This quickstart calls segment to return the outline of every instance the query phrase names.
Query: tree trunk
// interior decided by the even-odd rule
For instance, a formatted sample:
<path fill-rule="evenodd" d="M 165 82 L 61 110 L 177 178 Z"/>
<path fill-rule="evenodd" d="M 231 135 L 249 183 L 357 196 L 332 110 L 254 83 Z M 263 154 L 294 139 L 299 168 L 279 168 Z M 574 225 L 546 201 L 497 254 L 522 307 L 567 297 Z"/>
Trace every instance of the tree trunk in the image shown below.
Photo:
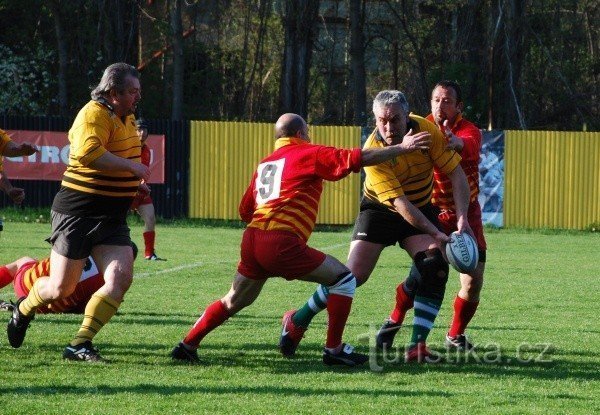
<path fill-rule="evenodd" d="M 60 0 L 51 0 L 48 4 L 54 19 L 55 29 L 57 44 L 59 62 L 58 73 L 58 95 L 59 115 L 64 117 L 68 116 L 67 82 L 66 83 L 68 59 L 68 53 L 67 40 L 65 36 L 63 24 L 60 11 Z"/>
<path fill-rule="evenodd" d="M 182 11 L 182 0 L 174 0 L 170 10 L 170 19 L 173 47 L 173 90 L 172 111 L 171 118 L 174 120 L 181 120 L 183 117 L 183 99 L 184 77 L 184 59 L 183 48 Z"/>
<path fill-rule="evenodd" d="M 367 120 L 366 107 L 366 80 L 365 57 L 364 15 L 364 0 L 350 0 L 349 10 L 350 16 L 350 50 L 352 73 L 353 107 L 354 121 L 354 125 L 364 126 Z"/>
<path fill-rule="evenodd" d="M 319 0 L 286 0 L 284 6 L 284 46 L 280 92 L 279 113 L 294 112 L 306 118 L 308 110 L 308 84 L 313 46 L 319 7 Z"/>

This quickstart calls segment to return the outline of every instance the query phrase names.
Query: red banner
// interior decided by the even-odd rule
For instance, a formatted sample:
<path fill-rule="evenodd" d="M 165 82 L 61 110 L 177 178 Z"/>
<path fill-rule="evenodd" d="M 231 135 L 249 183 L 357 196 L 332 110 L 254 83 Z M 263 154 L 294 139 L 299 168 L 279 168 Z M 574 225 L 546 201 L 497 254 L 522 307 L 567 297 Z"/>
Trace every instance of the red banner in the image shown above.
<path fill-rule="evenodd" d="M 10 179 L 60 181 L 68 163 L 69 143 L 66 132 L 31 131 L 17 130 L 6 130 L 7 133 L 15 143 L 26 142 L 34 144 L 40 149 L 38 153 L 25 157 L 4 158 L 4 169 Z M 149 135 L 146 143 L 150 149 L 151 155 L 150 167 L 151 173 L 149 183 L 164 183 L 164 151 L 165 135 Z"/>

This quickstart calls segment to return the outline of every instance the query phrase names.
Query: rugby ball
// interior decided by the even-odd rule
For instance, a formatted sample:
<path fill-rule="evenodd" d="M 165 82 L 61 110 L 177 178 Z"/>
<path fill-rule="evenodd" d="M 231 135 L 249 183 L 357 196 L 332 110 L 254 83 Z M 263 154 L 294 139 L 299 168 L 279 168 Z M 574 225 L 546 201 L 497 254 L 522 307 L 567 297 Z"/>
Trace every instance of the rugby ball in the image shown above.
<path fill-rule="evenodd" d="M 451 237 L 451 241 L 446 244 L 446 254 L 449 264 L 459 272 L 468 274 L 472 272 L 476 269 L 479 260 L 478 255 L 478 248 L 474 239 L 469 234 L 456 231 L 448 235 Z"/>

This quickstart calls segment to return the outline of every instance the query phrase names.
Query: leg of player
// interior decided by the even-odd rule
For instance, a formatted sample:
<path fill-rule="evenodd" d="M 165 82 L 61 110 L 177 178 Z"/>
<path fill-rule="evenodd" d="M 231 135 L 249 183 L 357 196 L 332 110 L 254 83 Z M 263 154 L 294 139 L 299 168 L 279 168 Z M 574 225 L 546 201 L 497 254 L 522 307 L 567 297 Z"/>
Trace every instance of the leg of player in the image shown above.
<path fill-rule="evenodd" d="M 284 356 L 289 357 L 294 355 L 299 343 L 312 320 L 314 316 L 327 308 L 329 293 L 328 289 L 326 285 L 321 284 L 313 294 L 303 306 L 297 310 L 290 310 L 285 313 L 282 320 L 283 329 L 280 341 L 280 350 Z M 364 284 L 368 279 L 374 268 L 381 253 L 385 246 L 381 244 L 377 244 L 365 241 L 356 240 L 351 242 L 348 258 L 346 265 L 352 272 L 356 279 L 357 286 Z"/>
<path fill-rule="evenodd" d="M 197 353 L 197 348 L 204 337 L 214 329 L 221 325 L 229 318 L 242 309 L 252 304 L 259 295 L 266 280 L 256 280 L 247 278 L 237 271 L 232 285 L 228 293 L 222 298 L 210 304 L 194 324 L 185 337 L 171 352 L 171 357 L 175 360 L 191 363 L 198 363 L 199 359 Z"/>
<path fill-rule="evenodd" d="M 13 313 L 7 327 L 7 333 L 9 341 L 12 347 L 16 348 L 20 347 L 25 337 L 29 324 L 35 315 L 35 311 L 40 307 L 49 304 L 53 301 L 64 298 L 71 294 L 74 290 L 79 279 L 85 263 L 85 259 L 81 260 L 73 260 L 59 254 L 52 249 L 50 259 L 50 267 L 51 271 L 49 277 L 40 278 L 35 282 L 28 295 L 19 299 L 15 305 Z"/>
<path fill-rule="evenodd" d="M 0 289 L 12 283 L 15 275 L 18 269 L 16 261 L 13 262 L 0 267 Z"/>
<path fill-rule="evenodd" d="M 349 269 L 336 259 L 327 255 L 321 265 L 309 274 L 298 279 L 312 282 L 316 282 L 326 286 L 328 292 L 327 309 L 329 318 L 326 342 L 323 352 L 323 362 L 327 365 L 339 365 L 354 366 L 362 364 L 368 361 L 368 356 L 354 352 L 354 348 L 348 344 L 342 342 L 343 333 L 348 316 L 350 312 L 356 286 L 356 279 Z"/>
<path fill-rule="evenodd" d="M 130 245 L 97 245 L 92 250 L 92 256 L 104 278 L 105 284 L 92 295 L 85 308 L 83 321 L 78 331 L 63 353 L 63 358 L 70 360 L 95 362 L 104 360 L 100 355 L 98 351 L 92 344 L 92 340 L 116 313 L 133 279 L 133 252 Z"/>
<path fill-rule="evenodd" d="M 414 309 L 413 330 L 410 342 L 405 355 L 405 362 L 434 362 L 439 358 L 426 347 L 426 341 L 442 303 L 449 272 L 449 267 L 442 254 L 433 240 L 429 235 L 417 235 L 406 238 L 402 245 L 412 257 L 419 272 L 421 279 L 414 296 Z"/>
<path fill-rule="evenodd" d="M 145 259 L 150 260 L 157 260 L 158 258 L 155 252 L 155 229 L 156 219 L 154 205 L 151 203 L 139 205 L 137 210 L 144 223 L 144 231 L 143 235 L 145 247 L 144 255 Z"/>
<path fill-rule="evenodd" d="M 12 283 L 16 284 L 15 279 L 19 270 L 23 265 L 27 264 L 31 264 L 33 265 L 37 263 L 36 259 L 29 257 L 21 257 L 15 261 L 0 267 L 0 289 Z M 14 311 L 14 306 L 13 302 L 0 300 L 0 310 L 12 312 Z M 20 296 L 15 284 L 15 292 L 18 298 Z"/>
<path fill-rule="evenodd" d="M 397 286 L 396 293 L 395 306 L 390 314 L 376 334 L 376 347 L 382 350 L 391 349 L 395 337 L 402 325 L 406 314 L 414 305 L 414 298 L 421 279 L 420 275 L 415 263 L 413 262 L 407 278 Z"/>
<path fill-rule="evenodd" d="M 460 274 L 461 288 L 455 299 L 453 304 L 454 312 L 451 325 L 446 337 L 445 343 L 447 347 L 462 350 L 470 350 L 474 347 L 468 340 L 465 334 L 466 328 L 476 312 L 479 302 L 480 294 L 483 284 L 483 278 L 485 267 L 485 263 L 480 261 L 475 271 L 471 274 Z M 485 254 L 482 258 L 485 260 Z"/>

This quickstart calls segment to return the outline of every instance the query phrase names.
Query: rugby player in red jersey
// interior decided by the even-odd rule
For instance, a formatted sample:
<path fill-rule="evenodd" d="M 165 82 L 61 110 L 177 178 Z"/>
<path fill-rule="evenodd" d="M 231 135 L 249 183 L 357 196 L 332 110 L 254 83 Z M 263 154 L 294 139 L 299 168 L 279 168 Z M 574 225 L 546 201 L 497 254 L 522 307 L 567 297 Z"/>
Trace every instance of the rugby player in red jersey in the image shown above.
<path fill-rule="evenodd" d="M 144 185 L 140 188 L 131 205 L 129 210 L 136 211 L 140 216 L 144 223 L 144 230 L 143 234 L 144 244 L 144 259 L 152 261 L 163 260 L 156 255 L 155 246 L 156 230 L 155 232 L 156 219 L 155 210 L 151 196 L 149 192 L 145 191 L 147 189 L 147 185 L 144 181 Z M 141 163 L 150 167 L 151 159 L 151 151 L 146 142 L 148 135 L 148 126 L 144 119 L 139 119 L 136 121 L 137 133 L 142 144 L 141 153 Z"/>
<path fill-rule="evenodd" d="M 392 158 L 404 152 L 427 148 L 429 144 L 429 133 L 423 133 L 412 136 L 402 144 L 376 149 L 343 149 L 311 144 L 305 120 L 297 114 L 288 114 L 281 115 L 275 126 L 275 151 L 260 162 L 242 199 L 239 209 L 242 220 L 248 223 L 243 235 L 241 245 L 241 258 L 230 290 L 225 296 L 209 305 L 184 338 L 171 352 L 172 359 L 194 363 L 199 361 L 197 351 L 200 342 L 207 334 L 245 307 L 254 303 L 268 277 L 280 276 L 288 280 L 300 280 L 319 283 L 328 288 L 329 300 L 327 307 L 329 318 L 326 342 L 323 352 L 323 362 L 328 365 L 340 365 L 353 366 L 365 363 L 368 359 L 367 355 L 356 353 L 351 345 L 342 343 L 342 335 L 351 306 L 356 285 L 356 279 L 349 269 L 336 259 L 306 245 L 315 225 L 324 180 L 335 181 L 360 170 L 361 166 L 374 165 Z"/>

